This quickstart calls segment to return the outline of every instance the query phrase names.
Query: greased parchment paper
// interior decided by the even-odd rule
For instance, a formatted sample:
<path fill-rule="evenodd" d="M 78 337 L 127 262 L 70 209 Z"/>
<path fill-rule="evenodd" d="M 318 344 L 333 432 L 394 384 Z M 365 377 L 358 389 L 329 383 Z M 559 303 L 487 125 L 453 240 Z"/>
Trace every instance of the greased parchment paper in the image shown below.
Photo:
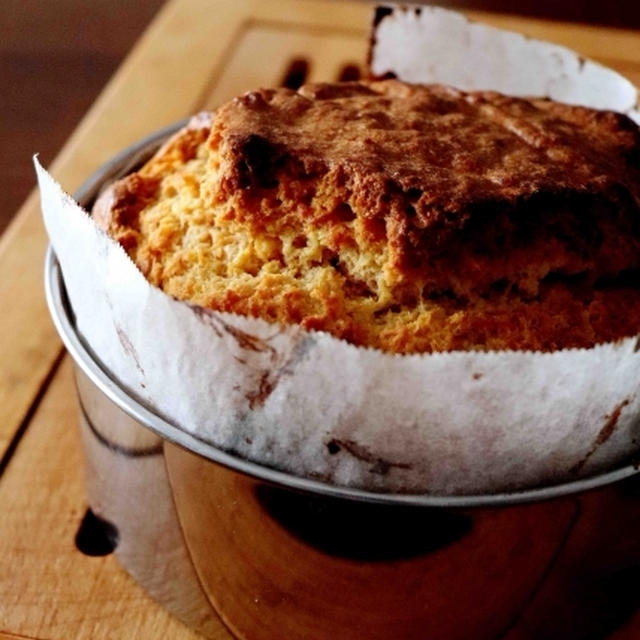
<path fill-rule="evenodd" d="M 61 266 L 78 330 L 107 369 L 137 398 L 187 431 L 226 450 L 269 466 L 335 483 L 377 490 L 468 494 L 537 486 L 589 475 L 631 458 L 640 449 L 640 351 L 635 337 L 589 349 L 544 353 L 514 352 L 396 356 L 353 346 L 323 333 L 306 332 L 296 327 L 278 327 L 260 320 L 204 310 L 173 299 L 149 285 L 122 249 L 103 233 L 36 161 L 45 224 Z M 431 49 L 427 37 L 420 51 L 438 62 L 442 29 L 472 78 L 473 65 L 491 63 L 477 58 L 474 42 L 493 43 L 513 67 L 529 68 L 531 55 L 552 60 L 555 46 L 533 41 L 510 46 L 510 38 L 520 37 L 470 23 L 450 12 L 425 10 L 413 19 L 425 24 L 424 34 L 436 30 L 441 34 Z M 568 65 L 578 57 L 565 51 L 561 60 L 540 68 L 557 79 L 559 73 L 567 74 L 567 86 L 579 87 L 585 75 L 585 64 Z M 629 83 L 610 71 L 602 69 L 612 90 L 608 107 L 628 111 L 635 103 L 627 90 Z"/>

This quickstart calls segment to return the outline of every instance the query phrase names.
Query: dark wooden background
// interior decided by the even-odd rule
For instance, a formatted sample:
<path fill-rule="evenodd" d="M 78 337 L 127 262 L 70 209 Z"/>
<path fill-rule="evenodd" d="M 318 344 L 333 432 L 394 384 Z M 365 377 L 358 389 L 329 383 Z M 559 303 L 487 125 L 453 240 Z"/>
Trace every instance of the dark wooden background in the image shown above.
<path fill-rule="evenodd" d="M 0 145 L 0 234 L 35 183 L 30 155 L 39 152 L 44 163 L 50 162 L 128 51 L 165 1 L 158 0 L 0 0 Z M 631 0 L 441 0 L 440 5 L 503 11 L 541 17 L 640 29 L 640 1 Z M 214 11 L 216 0 L 211 0 Z"/>

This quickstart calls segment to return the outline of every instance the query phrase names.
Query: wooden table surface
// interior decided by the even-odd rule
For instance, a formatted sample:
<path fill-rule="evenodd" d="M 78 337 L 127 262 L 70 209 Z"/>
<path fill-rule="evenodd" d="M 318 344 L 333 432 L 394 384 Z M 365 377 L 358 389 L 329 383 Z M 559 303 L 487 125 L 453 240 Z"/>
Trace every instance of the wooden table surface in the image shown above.
<path fill-rule="evenodd" d="M 0 240 L 0 306 L 3 310 L 0 343 L 0 638 L 74 639 L 131 638 L 191 638 L 197 636 L 158 607 L 119 566 L 113 556 L 89 557 L 78 551 L 73 541 L 86 507 L 71 366 L 52 325 L 44 300 L 42 270 L 47 241 L 40 218 L 37 193 L 32 193 Z M 277 85 L 306 66 L 307 80 L 334 80 L 364 66 L 371 8 L 363 3 L 320 0 L 219 0 L 214 7 L 210 0 L 174 0 L 167 3 L 81 122 L 49 169 L 68 191 L 73 191 L 98 166 L 123 147 L 158 128 L 259 85 Z M 473 17 L 571 47 L 622 72 L 640 86 L 640 32 L 478 13 Z M 616 557 L 616 571 L 627 571 L 629 594 L 622 614 L 613 616 L 594 636 L 583 624 L 583 634 L 570 637 L 640 638 L 639 550 L 630 548 L 628 541 L 623 546 L 629 558 Z M 575 532 L 589 531 L 600 500 L 598 492 L 577 500 Z M 505 636 L 511 639 L 539 637 L 527 611 Z M 633 522 L 620 517 L 613 536 Z M 221 623 L 218 638 L 232 638 Z"/>

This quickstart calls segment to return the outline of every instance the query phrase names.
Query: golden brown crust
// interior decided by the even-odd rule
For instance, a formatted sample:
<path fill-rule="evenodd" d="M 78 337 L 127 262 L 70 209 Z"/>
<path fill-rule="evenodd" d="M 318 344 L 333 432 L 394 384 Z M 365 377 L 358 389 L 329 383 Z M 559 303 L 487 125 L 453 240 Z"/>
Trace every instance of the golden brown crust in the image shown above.
<path fill-rule="evenodd" d="M 203 115 L 170 141 L 141 171 L 116 183 L 97 205 L 98 223 L 122 243 L 150 281 L 175 296 L 205 306 L 328 331 L 353 342 L 399 352 L 481 348 L 553 349 L 568 346 L 584 346 L 638 332 L 640 301 L 633 273 L 640 268 L 640 132 L 626 116 L 539 100 L 515 99 L 491 92 L 467 93 L 441 86 L 411 86 L 395 81 L 309 85 L 295 92 L 286 89 L 253 91 L 225 105 L 209 120 Z M 614 309 L 624 303 L 628 318 L 621 321 Z"/>

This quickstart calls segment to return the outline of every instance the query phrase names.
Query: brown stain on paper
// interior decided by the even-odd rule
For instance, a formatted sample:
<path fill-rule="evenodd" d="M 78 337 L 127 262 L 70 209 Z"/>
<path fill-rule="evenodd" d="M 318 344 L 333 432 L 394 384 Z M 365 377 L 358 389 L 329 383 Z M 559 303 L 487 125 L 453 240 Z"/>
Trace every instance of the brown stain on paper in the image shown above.
<path fill-rule="evenodd" d="M 242 349 L 259 353 L 268 352 L 275 356 L 276 354 L 275 349 L 264 340 L 256 336 L 249 334 L 230 325 L 218 318 L 218 321 L 222 327 L 223 331 L 229 335 L 237 342 L 238 346 Z"/>
<path fill-rule="evenodd" d="M 253 390 L 244 393 L 251 409 L 255 409 L 264 405 L 277 386 L 282 375 L 286 370 L 286 364 L 278 367 L 278 351 L 264 339 L 241 330 L 231 325 L 210 311 L 193 304 L 191 308 L 201 320 L 205 322 L 216 334 L 219 338 L 223 338 L 225 334 L 232 338 L 241 350 L 267 355 L 268 361 L 267 367 L 261 367 L 256 373 L 256 384 Z M 254 369 L 244 357 L 234 356 L 235 361 L 248 368 Z"/>
<path fill-rule="evenodd" d="M 603 426 L 598 433 L 591 448 L 581 461 L 580 461 L 570 469 L 570 473 L 579 473 L 586 463 L 599 447 L 608 441 L 615 431 L 622 411 L 631 402 L 631 398 L 627 398 L 616 406 L 611 413 L 605 416 L 606 420 Z"/>
<path fill-rule="evenodd" d="M 331 439 L 326 445 L 331 455 L 334 455 L 343 449 L 358 459 L 373 464 L 369 471 L 376 474 L 382 475 L 386 475 L 391 468 L 411 469 L 411 465 L 407 463 L 393 462 L 384 459 L 374 455 L 365 447 L 352 440 Z"/>
<path fill-rule="evenodd" d="M 217 318 L 223 331 L 234 339 L 240 348 L 246 351 L 252 351 L 258 353 L 264 353 L 268 354 L 271 367 L 261 370 L 255 391 L 244 393 L 251 409 L 255 409 L 264 405 L 271 394 L 277 386 L 283 371 L 283 368 L 271 368 L 276 366 L 278 354 L 276 350 L 263 339 L 240 330 L 226 323 L 219 318 Z M 235 359 L 242 364 L 247 364 L 246 360 L 236 357 Z"/>
<path fill-rule="evenodd" d="M 276 370 L 275 372 L 263 371 L 256 390 L 245 394 L 245 396 L 249 403 L 250 408 L 253 409 L 264 405 L 268 398 L 274 390 L 279 382 L 280 376 L 282 370 Z"/>
<path fill-rule="evenodd" d="M 138 355 L 130 339 L 124 330 L 120 326 L 116 325 L 115 327 L 118 339 L 123 349 L 133 360 L 137 369 L 143 377 L 145 373 L 140 363 Z"/>
<path fill-rule="evenodd" d="M 623 408 L 630 403 L 630 399 L 627 398 L 615 408 L 613 412 L 609 415 L 607 420 L 598 435 L 595 442 L 596 446 L 605 443 L 612 435 L 616 427 Z"/>

